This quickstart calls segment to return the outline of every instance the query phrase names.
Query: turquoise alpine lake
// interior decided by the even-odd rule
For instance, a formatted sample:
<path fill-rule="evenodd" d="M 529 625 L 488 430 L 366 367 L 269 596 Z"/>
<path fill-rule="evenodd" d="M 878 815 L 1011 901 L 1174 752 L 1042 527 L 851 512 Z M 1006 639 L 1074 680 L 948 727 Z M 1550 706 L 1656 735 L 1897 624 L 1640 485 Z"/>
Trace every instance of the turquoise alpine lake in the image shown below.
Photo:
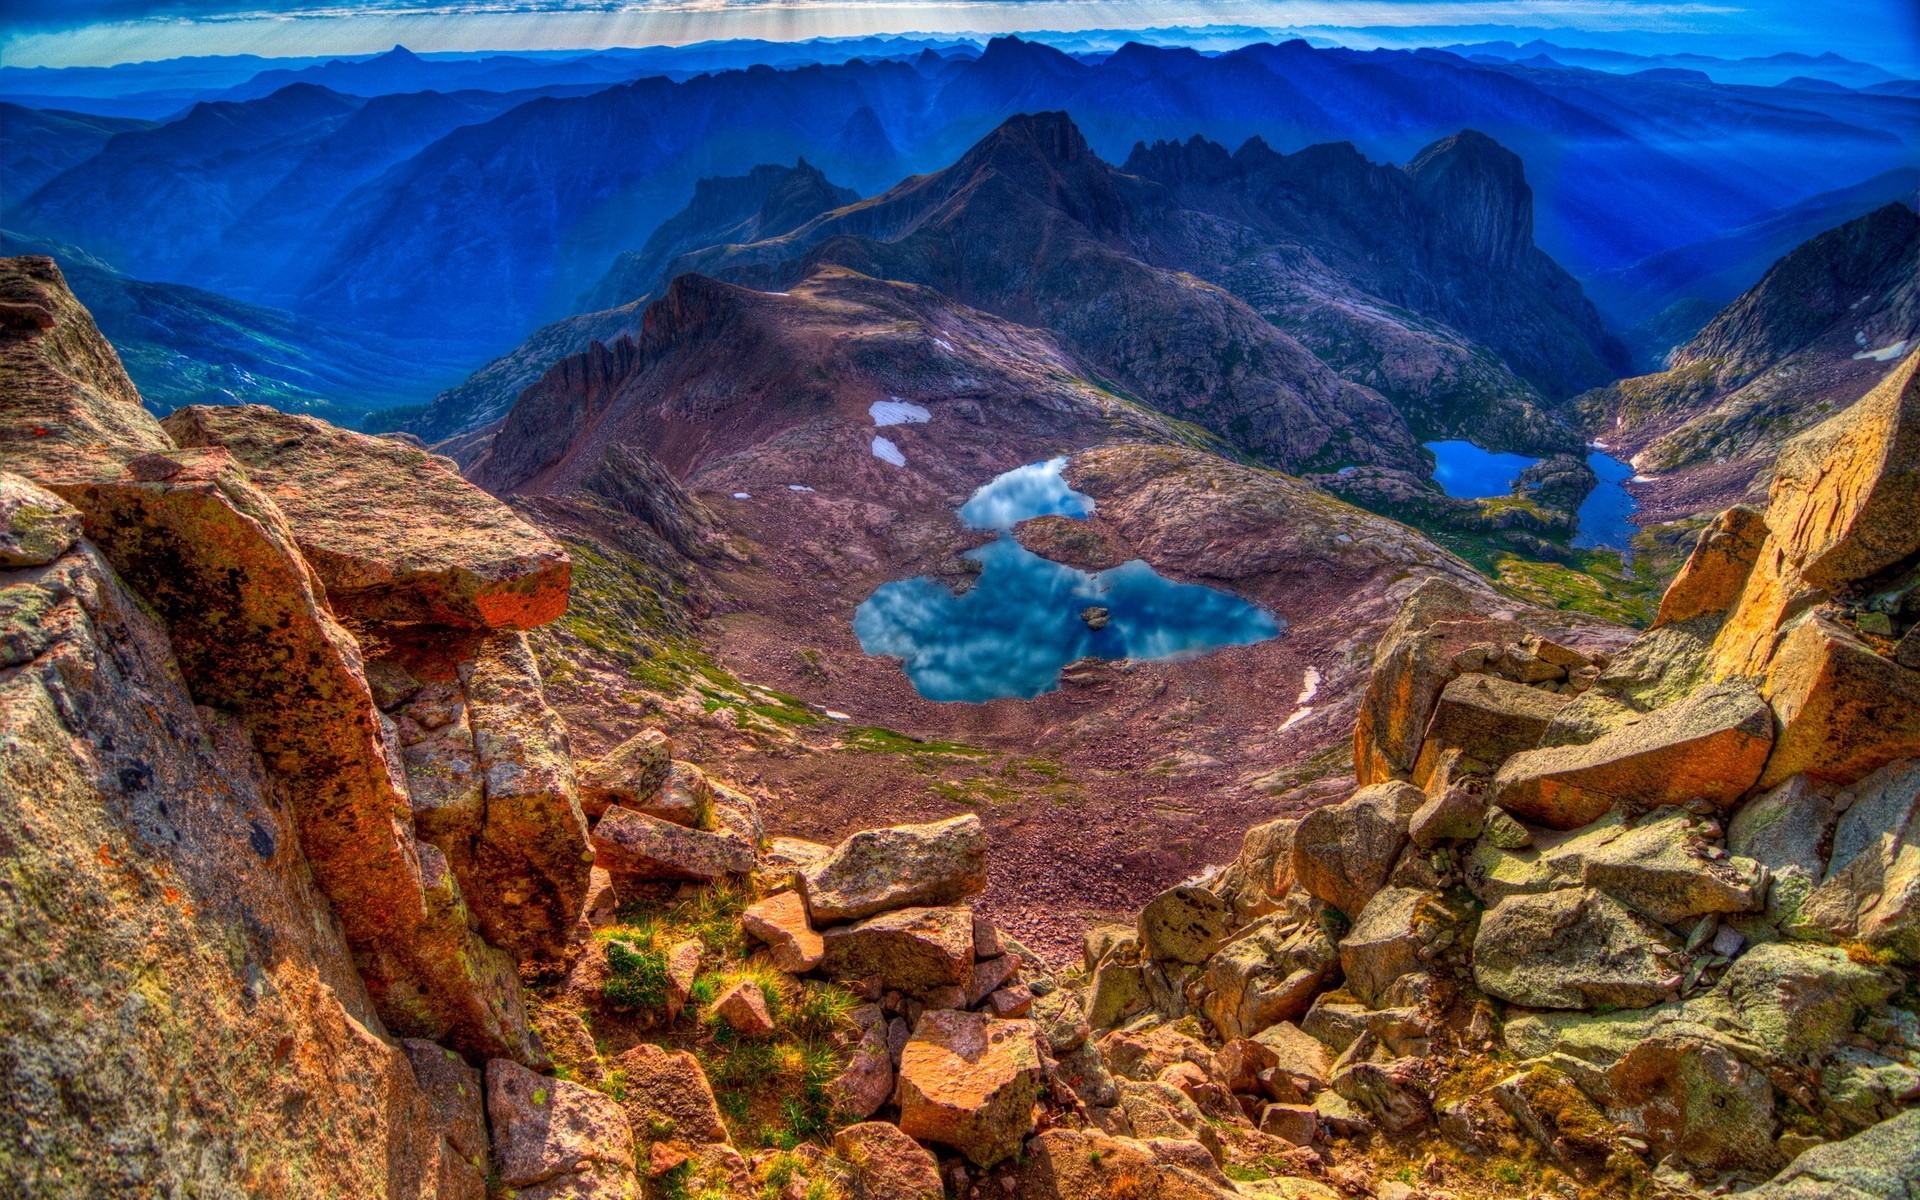
<path fill-rule="evenodd" d="M 1458 498 L 1489 498 L 1509 495 L 1519 472 L 1541 460 L 1517 454 L 1487 451 L 1465 440 L 1448 440 L 1425 443 L 1425 448 L 1434 454 L 1436 461 L 1434 480 L 1446 495 Z"/>
<path fill-rule="evenodd" d="M 1063 666 L 1079 659 L 1161 659 L 1265 640 L 1280 634 L 1285 622 L 1228 592 L 1166 580 L 1139 559 L 1092 574 L 1044 559 L 1020 546 L 1008 532 L 1019 520 L 1051 514 L 1083 519 L 1093 511 L 1093 499 L 1072 490 L 1060 475 L 1066 459 L 1060 458 L 1011 470 L 980 488 L 959 512 L 968 527 L 1000 530 L 1000 538 L 963 555 L 981 568 L 971 588 L 958 594 L 929 576 L 881 585 L 856 611 L 852 625 L 865 653 L 897 656 L 918 693 L 935 701 L 981 702 L 1008 697 L 1029 699 L 1057 688 Z M 1106 609 L 1105 623 L 1083 617 L 1087 609 Z"/>
<path fill-rule="evenodd" d="M 1572 546 L 1581 549 L 1612 549 L 1626 553 L 1638 528 L 1630 518 L 1640 504 L 1623 486 L 1635 474 L 1632 466 L 1595 449 L 1585 459 L 1600 481 L 1578 508 Z M 1490 452 L 1462 439 L 1424 443 L 1437 459 L 1433 479 L 1448 496 L 1463 498 L 1491 498 L 1509 494 L 1520 472 L 1540 459 L 1509 453 Z"/>

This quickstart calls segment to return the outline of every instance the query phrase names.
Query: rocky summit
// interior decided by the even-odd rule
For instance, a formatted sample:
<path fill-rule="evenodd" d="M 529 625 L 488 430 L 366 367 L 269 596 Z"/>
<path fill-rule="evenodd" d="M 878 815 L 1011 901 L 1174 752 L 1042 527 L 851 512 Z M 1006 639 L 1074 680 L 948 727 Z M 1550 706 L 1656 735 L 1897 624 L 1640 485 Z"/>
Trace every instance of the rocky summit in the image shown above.
<path fill-rule="evenodd" d="M 831 159 L 687 181 L 694 199 L 589 289 L 609 309 L 552 325 L 416 417 L 436 445 L 244 403 L 153 410 L 50 257 L 0 260 L 0 1194 L 406 1200 L 1653 1200 L 1920 1197 L 1920 356 L 1911 337 L 1910 209 L 1874 211 L 1798 250 L 1677 353 L 1666 376 L 1620 381 L 1625 353 L 1570 275 L 1538 246 L 1523 157 L 1478 131 L 1405 138 L 1405 166 L 1373 164 L 1351 145 L 1146 139 L 1116 168 L 1063 111 L 994 118 L 939 148 L 957 159 L 864 198 L 830 180 L 861 151 L 909 134 L 850 104 Z M 1602 425 L 1654 470 L 1734 466 L 1687 494 L 1739 498 L 1611 567 L 1638 600 L 1596 604 L 1572 535 L 1596 476 L 1580 456 Z M 1168 52 L 1130 44 L 1095 65 L 1008 38 L 981 54 L 853 63 L 869 79 L 944 79 L 951 104 L 998 72 L 1083 81 L 1168 70 Z M 1488 493 L 1442 495 L 1429 436 L 1538 456 Z M 379 104 L 303 83 L 268 98 L 372 123 Z M 607 177 L 601 221 L 662 198 Z M 401 50 L 325 77 L 438 68 Z M 1021 684 L 958 700 L 935 685 L 999 672 Z M 650 77 L 614 88 L 634 104 L 682 85 Z M 226 101 L 193 108 L 193 126 L 239 119 Z M 313 172 L 346 168 L 296 139 Z M 1314 50 L 1264 47 L 1303 72 Z"/>

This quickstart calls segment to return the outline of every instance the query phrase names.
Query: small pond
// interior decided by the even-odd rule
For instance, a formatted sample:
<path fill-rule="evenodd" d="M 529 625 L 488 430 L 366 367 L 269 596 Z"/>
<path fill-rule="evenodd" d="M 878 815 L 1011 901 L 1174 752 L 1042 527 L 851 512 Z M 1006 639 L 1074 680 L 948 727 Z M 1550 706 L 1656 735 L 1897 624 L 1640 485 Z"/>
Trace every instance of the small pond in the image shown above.
<path fill-rule="evenodd" d="M 1638 528 L 1629 517 L 1640 506 L 1622 485 L 1634 475 L 1633 467 L 1596 449 L 1588 454 L 1587 462 L 1600 481 L 1578 508 L 1572 546 L 1581 549 L 1610 549 L 1626 552 Z M 1516 454 L 1490 452 L 1461 439 L 1424 443 L 1437 459 L 1434 480 L 1447 495 L 1462 498 L 1488 498 L 1509 495 L 1519 472 L 1541 460 Z"/>
<path fill-rule="evenodd" d="M 959 513 L 968 527 L 1001 530 L 1001 537 L 964 555 L 981 566 L 973 586 L 959 596 L 931 577 L 885 583 L 856 610 L 852 627 L 867 654 L 898 656 L 918 693 L 935 701 L 981 702 L 1005 697 L 1032 698 L 1057 687 L 1062 666 L 1085 657 L 1151 659 L 1199 653 L 1222 646 L 1251 643 L 1277 636 L 1285 622 L 1227 592 L 1169 581 L 1138 560 L 1092 574 L 1046 560 L 1020 546 L 1006 531 L 1020 520 L 1049 513 L 1082 519 L 1094 509 L 1091 498 L 1073 491 L 1060 475 L 1065 458 L 1011 470 L 979 489 Z M 1104 624 L 1082 617 L 1088 609 L 1106 609 Z"/>

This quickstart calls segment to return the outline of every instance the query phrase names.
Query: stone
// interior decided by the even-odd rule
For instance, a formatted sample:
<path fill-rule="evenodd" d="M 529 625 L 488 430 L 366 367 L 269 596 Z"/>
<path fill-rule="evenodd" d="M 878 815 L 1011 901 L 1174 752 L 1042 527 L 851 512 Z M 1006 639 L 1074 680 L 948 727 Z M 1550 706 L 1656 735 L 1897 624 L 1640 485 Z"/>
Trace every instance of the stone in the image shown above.
<path fill-rule="evenodd" d="M 1224 941 L 1233 927 L 1233 910 L 1229 903 L 1213 893 L 1198 887 L 1179 886 L 1161 893 L 1145 905 L 1139 913 L 1137 925 L 1139 944 L 1151 958 L 1191 964 L 1204 963 Z"/>
<path fill-rule="evenodd" d="M 1769 531 L 1763 514 L 1756 508 L 1739 504 L 1717 514 L 1701 532 L 1687 561 L 1663 594 L 1652 628 L 1687 622 L 1702 617 L 1722 618 L 1737 605 Z"/>
<path fill-rule="evenodd" d="M 1756 782 L 1772 746 L 1773 716 L 1759 693 L 1748 684 L 1734 682 L 1703 687 L 1684 700 L 1585 745 L 1549 747 L 1515 754 L 1497 773 L 1489 796 L 1494 803 L 1520 819 L 1558 829 L 1578 828 L 1600 817 L 1618 801 L 1649 808 L 1703 798 L 1724 812 Z"/>
<path fill-rule="evenodd" d="M 1742 1194 L 1752 1200 L 1908 1200 L 1920 1194 L 1920 1109 L 1912 1109 L 1875 1125 L 1843 1141 L 1826 1144 L 1804 1151 L 1771 1181 Z"/>
<path fill-rule="evenodd" d="M 115 351 L 94 325 L 93 318 L 72 294 L 53 259 L 36 255 L 0 259 L 0 305 L 9 318 L 0 329 L 0 378 L 7 380 L 6 403 L 0 406 L 0 456 L 9 470 L 43 484 L 119 478 L 125 463 L 144 454 L 172 450 L 174 443 L 147 410 Z"/>
<path fill-rule="evenodd" d="M 1398 1137 L 1410 1135 L 1432 1123 L 1431 1095 L 1424 1077 L 1425 1064 L 1418 1058 L 1399 1058 L 1386 1063 L 1355 1061 L 1336 1068 L 1330 1085 L 1335 1092 L 1365 1113 L 1387 1134 Z"/>
<path fill-rule="evenodd" d="M 1335 972 L 1339 959 L 1337 948 L 1317 920 L 1289 919 L 1283 911 L 1260 919 L 1213 955 L 1202 974 L 1203 1011 L 1223 1038 L 1252 1036 L 1279 1021 L 1298 1020 Z"/>
<path fill-rule="evenodd" d="M 553 620 L 566 610 L 572 563 L 563 548 L 478 487 L 464 480 L 449 460 L 403 443 L 341 429 L 316 418 L 255 405 L 191 406 L 175 410 L 161 425 L 179 447 L 224 447 L 284 512 L 302 553 L 319 574 L 334 612 L 368 624 L 452 626 L 496 630 L 527 630 Z"/>
<path fill-rule="evenodd" d="M 597 863 L 607 869 L 618 889 L 652 880 L 673 879 L 709 881 L 731 875 L 743 875 L 754 869 L 753 847 L 741 838 L 691 829 L 612 805 L 594 827 L 591 840 Z"/>
<path fill-rule="evenodd" d="M 495 1165 L 501 1183 L 529 1200 L 635 1200 L 638 1196 L 633 1135 L 619 1101 L 578 1083 L 543 1077 L 506 1060 L 491 1060 L 486 1067 L 486 1096 Z"/>
<path fill-rule="evenodd" d="M 1455 660 L 1470 647 L 1519 641 L 1527 632 L 1514 622 L 1488 619 L 1481 614 L 1482 603 L 1449 580 L 1436 578 L 1423 581 L 1407 598 L 1375 650 L 1373 670 L 1356 719 L 1353 756 L 1357 781 L 1363 786 L 1410 778 L 1435 707 L 1444 687 L 1462 672 Z"/>
<path fill-rule="evenodd" d="M 1019 1165 L 1010 1194 L 1025 1200 L 1092 1200 L 1123 1196 L 1133 1200 L 1219 1200 L 1234 1193 L 1179 1166 L 1160 1162 L 1149 1144 L 1130 1138 L 1115 1138 L 1097 1131 L 1052 1128 L 1031 1141 L 1025 1161 Z M 1304 1192 L 1296 1200 L 1311 1200 Z"/>
<path fill-rule="evenodd" d="M 1018 972 L 1021 960 L 1015 955 L 1003 954 L 994 958 L 978 959 L 973 966 L 970 979 L 965 985 L 964 998 L 964 1007 L 976 1007 L 991 993 L 1002 986 Z"/>
<path fill-rule="evenodd" d="M 982 960 L 996 958 L 1008 953 L 1006 943 L 998 929 L 984 917 L 976 913 L 974 920 L 974 940 L 976 957 Z"/>
<path fill-rule="evenodd" d="M 825 859 L 801 871 L 806 900 L 815 926 L 857 920 L 899 908 L 950 905 L 985 889 L 987 836 L 980 820 L 971 814 L 934 823 L 863 830 L 846 839 Z"/>
<path fill-rule="evenodd" d="M 1214 1055 L 1204 1044 L 1167 1024 L 1146 1031 L 1118 1030 L 1107 1035 L 1100 1042 L 1101 1053 L 1109 1069 L 1120 1076 L 1137 1081 L 1157 1080 L 1169 1066 L 1183 1062 L 1198 1066 L 1205 1073 L 1211 1075 L 1214 1065 Z"/>
<path fill-rule="evenodd" d="M 1746 1032 L 1783 1060 L 1814 1061 L 1850 1037 L 1862 1015 L 1894 994 L 1900 987 L 1899 973 L 1891 968 L 1854 962 L 1839 948 L 1790 942 L 1755 945 L 1731 964 L 1717 989 L 1732 1006 Z"/>
<path fill-rule="evenodd" d="M 795 892 L 781 892 L 747 907 L 742 913 L 741 922 L 745 932 L 768 947 L 773 963 L 779 970 L 800 975 L 818 965 L 824 953 L 824 940 L 809 924 L 804 900 Z"/>
<path fill-rule="evenodd" d="M 0 1190 L 16 1196 L 249 1194 L 267 1163 L 288 1194 L 319 1197 L 434 1194 L 436 1173 L 454 1197 L 445 1125 L 403 1049 L 384 1033 L 341 927 L 317 885 L 285 791 L 269 774 L 236 716 L 195 703 L 159 618 L 87 542 L 43 566 L 0 571 L 0 647 L 32 647 L 0 672 L 0 850 L 8 883 L 0 892 L 0 1026 L 8 1083 Z"/>
<path fill-rule="evenodd" d="M 1544 1063 L 1533 1063 L 1494 1084 L 1490 1090 L 1493 1099 L 1519 1129 L 1527 1133 L 1561 1165 L 1583 1173 L 1602 1166 L 1612 1151 L 1614 1128 L 1603 1112 L 1562 1072 Z"/>
<path fill-rule="evenodd" d="M 625 1091 L 622 1101 L 626 1120 L 636 1137 L 643 1141 L 675 1140 L 690 1143 L 727 1142 L 729 1137 L 710 1084 L 694 1054 L 640 1042 L 615 1059 L 615 1068 L 624 1073 Z"/>
<path fill-rule="evenodd" d="M 1030 988 L 1020 984 L 1013 984 L 996 990 L 987 996 L 984 1008 L 996 1017 L 1007 1019 L 1030 1016 L 1035 998 Z"/>
<path fill-rule="evenodd" d="M 1600 890 L 1660 924 L 1677 925 L 1707 914 L 1735 914 L 1759 911 L 1765 883 L 1759 864 L 1740 856 L 1708 857 L 1707 844 L 1694 833 L 1694 824 L 1682 810 L 1660 809 L 1630 828 L 1610 827 L 1590 837 L 1570 839 L 1555 852 L 1543 852 L 1543 857 L 1559 857 L 1577 871 L 1580 882 Z"/>
<path fill-rule="evenodd" d="M 631 806 L 633 810 L 686 827 L 712 830 L 715 826 L 716 787 L 696 765 L 675 760 L 670 761 L 660 787 Z"/>
<path fill-rule="evenodd" d="M 1050 1050 L 1056 1057 L 1077 1048 L 1091 1035 L 1091 1027 L 1079 998 L 1067 988 L 1057 988 L 1042 994 L 1034 994 L 1029 1015 L 1040 1029 Z"/>
<path fill-rule="evenodd" d="M 1262 1108 L 1259 1123 L 1259 1131 L 1283 1139 L 1297 1146 L 1310 1146 L 1319 1136 L 1319 1115 L 1314 1106 L 1303 1104 L 1269 1103 Z"/>
<path fill-rule="evenodd" d="M 1567 696 L 1490 675 L 1463 674 L 1446 685 L 1436 703 L 1412 772 L 1413 784 L 1431 790 L 1443 757 L 1451 751 L 1484 765 L 1489 772 L 1515 753 L 1536 748 L 1556 714 L 1569 702 Z"/>
<path fill-rule="evenodd" d="M 877 1024 L 865 1032 L 854 1048 L 846 1067 L 828 1086 L 828 1093 L 837 1111 L 855 1120 L 865 1120 L 890 1099 L 895 1086 L 894 1065 L 889 1046 L 888 1026 Z"/>
<path fill-rule="evenodd" d="M 396 1034 L 435 1040 L 476 1058 L 502 1057 L 544 1066 L 544 1054 L 527 1028 L 516 963 L 476 934 L 455 876 L 441 851 L 414 838 L 404 819 L 410 808 L 400 765 L 364 674 L 358 645 L 328 612 L 320 587 L 274 503 L 250 483 L 223 449 L 197 449 L 161 456 L 178 469 L 165 479 L 87 481 L 52 488 L 84 514 L 87 536 L 166 626 L 173 653 L 197 703 L 238 714 L 293 808 L 300 844 L 344 932 L 383 1022 Z"/>
<path fill-rule="evenodd" d="M 791 837 L 774 837 L 769 839 L 761 854 L 760 869 L 768 880 L 770 886 L 790 888 L 796 890 L 802 888 L 801 875 L 804 870 L 819 863 L 832 854 L 834 848 L 817 843 Z"/>
<path fill-rule="evenodd" d="M 53 562 L 68 551 L 82 535 L 82 518 L 79 511 L 57 496 L 21 476 L 0 470 L 0 570 L 42 566 Z"/>
<path fill-rule="evenodd" d="M 1910 964 L 1920 962 L 1920 760 L 1903 760 L 1889 764 L 1853 786 L 1854 800 L 1835 826 L 1832 851 L 1824 877 L 1803 903 L 1800 915 L 1810 929 L 1831 940 L 1858 940 Z"/>
<path fill-rule="evenodd" d="M 833 1133 L 834 1154 L 852 1165 L 852 1200 L 942 1200 L 944 1193 L 934 1156 L 891 1122 L 873 1121 L 845 1127 Z"/>
<path fill-rule="evenodd" d="M 1316 1091 L 1326 1086 L 1331 1077 L 1333 1058 L 1327 1045 L 1291 1022 L 1281 1021 L 1263 1030 L 1253 1039 L 1275 1055 L 1275 1068 L 1296 1080 L 1308 1091 Z"/>
<path fill-rule="evenodd" d="M 1240 1093 L 1257 1093 L 1260 1089 L 1260 1072 L 1272 1069 L 1278 1062 L 1276 1053 L 1268 1046 L 1247 1038 L 1233 1038 L 1226 1040 L 1214 1054 L 1214 1075 L 1229 1091 Z"/>
<path fill-rule="evenodd" d="M 1780 728 L 1759 783 L 1770 788 L 1799 773 L 1834 784 L 1850 784 L 1896 759 L 1920 756 L 1920 674 L 1877 653 L 1854 633 L 1825 613 L 1815 610 L 1785 624 L 1761 686 Z"/>
<path fill-rule="evenodd" d="M 695 939 L 686 939 L 670 947 L 667 952 L 667 965 L 665 991 L 665 1010 L 669 1021 L 676 1019 L 691 997 L 693 985 L 696 981 L 703 953 L 702 943 Z"/>
<path fill-rule="evenodd" d="M 1534 895 L 1511 895 L 1484 914 L 1472 950 L 1474 980 L 1484 992 L 1512 1003 L 1541 1008 L 1644 1007 L 1658 1002 L 1679 988 L 1679 973 L 1668 968 L 1660 953 L 1679 950 L 1678 940 L 1662 928 L 1593 888 L 1570 888 Z"/>
<path fill-rule="evenodd" d="M 1135 1137 L 1146 1139 L 1160 1138 L 1187 1139 L 1194 1137 L 1198 1130 L 1206 1125 L 1206 1117 L 1195 1103 L 1176 1087 L 1158 1080 L 1141 1081 L 1121 1079 L 1116 1082 L 1120 1097 L 1120 1106 Z"/>
<path fill-rule="evenodd" d="M 1428 849 L 1447 841 L 1469 841 L 1480 837 L 1485 827 L 1488 809 L 1484 800 L 1463 788 L 1452 787 L 1426 801 L 1409 819 L 1408 838 L 1417 848 Z"/>
<path fill-rule="evenodd" d="M 726 989 L 715 1001 L 713 1010 L 736 1034 L 748 1039 L 763 1039 L 774 1033 L 774 1023 L 769 1013 L 766 997 L 759 984 L 751 979 L 741 979 Z"/>
<path fill-rule="evenodd" d="M 1034 1108 L 1043 1079 L 1043 1060 L 1036 1029 L 1030 1020 L 1000 1021 L 979 1014 L 949 1010 L 931 1010 L 921 1016 L 903 1053 L 895 1098 L 900 1110 L 899 1128 L 909 1136 L 950 1146 L 981 1167 L 989 1167 L 1015 1154 L 1034 1126 Z"/>
<path fill-rule="evenodd" d="M 458 665 L 484 798 L 484 812 L 463 853 L 448 855 L 471 906 L 489 940 L 533 961 L 556 960 L 564 951 L 585 895 L 593 859 L 585 819 L 577 801 L 566 729 L 558 714 L 547 704 L 537 665 L 523 633 L 506 632 L 482 639 L 472 659 Z"/>
<path fill-rule="evenodd" d="M 1437 892 L 1411 888 L 1388 888 L 1376 894 L 1359 915 L 1348 934 L 1339 944 L 1340 959 L 1349 989 L 1365 1003 L 1378 1008 L 1389 986 L 1401 976 L 1425 969 L 1420 953 L 1427 940 L 1425 933 L 1427 907 L 1440 899 Z"/>
<path fill-rule="evenodd" d="M 1148 1006 L 1149 996 L 1140 965 L 1108 957 L 1094 969 L 1085 1018 L 1092 1029 L 1110 1029 L 1133 1017 Z"/>
<path fill-rule="evenodd" d="M 1497 808 L 1485 810 L 1484 823 L 1481 839 L 1484 844 L 1501 849 L 1514 850 L 1527 848 L 1533 843 L 1532 832 L 1506 812 Z"/>
<path fill-rule="evenodd" d="M 1293 872 L 1299 887 L 1350 917 L 1358 914 L 1385 883 L 1407 839 L 1407 822 L 1427 797 L 1410 783 L 1390 782 L 1361 789 L 1343 803 L 1317 809 L 1303 818 L 1295 832 L 1292 850 Z"/>
<path fill-rule="evenodd" d="M 877 981 L 881 987 L 917 995 L 942 986 L 960 986 L 970 980 L 974 963 L 971 909 L 953 907 L 913 907 L 886 912 L 848 926 L 826 929 L 821 967 L 832 980 Z"/>
<path fill-rule="evenodd" d="M 673 747 L 666 733 L 649 728 L 636 734 L 598 759 L 577 763 L 576 768 L 578 796 L 588 818 L 597 819 L 609 805 L 617 804 L 635 811 L 644 811 L 646 804 L 665 784 L 672 760 Z"/>
<path fill-rule="evenodd" d="M 1796 775 L 1739 807 L 1727 825 L 1727 848 L 1734 854 L 1754 860 L 1767 869 L 1771 879 L 1766 896 L 1767 921 L 1784 931 L 1803 931 L 1800 914 L 1803 903 L 1824 874 L 1827 845 L 1838 815 L 1831 798 L 1804 775 Z"/>
<path fill-rule="evenodd" d="M 1281 818 L 1248 828 L 1235 861 L 1205 886 L 1231 905 L 1236 919 L 1243 923 L 1275 910 L 1293 887 L 1291 849 L 1298 818 Z"/>
<path fill-rule="evenodd" d="M 1656 1161 L 1672 1153 L 1698 1169 L 1710 1171 L 1742 1170 L 1765 1172 L 1779 1166 L 1773 1143 L 1774 1093 L 1763 1072 L 1744 1062 L 1715 1041 L 1669 1036 L 1652 1038 L 1639 1043 L 1608 1069 L 1604 1101 L 1610 1116 L 1625 1123 L 1650 1144 Z"/>
<path fill-rule="evenodd" d="M 421 1039 L 404 1039 L 401 1043 L 421 1089 L 429 1099 L 439 1123 L 443 1139 L 436 1186 L 438 1195 L 449 1200 L 485 1200 L 490 1162 L 490 1150 L 482 1075 L 453 1052 Z"/>

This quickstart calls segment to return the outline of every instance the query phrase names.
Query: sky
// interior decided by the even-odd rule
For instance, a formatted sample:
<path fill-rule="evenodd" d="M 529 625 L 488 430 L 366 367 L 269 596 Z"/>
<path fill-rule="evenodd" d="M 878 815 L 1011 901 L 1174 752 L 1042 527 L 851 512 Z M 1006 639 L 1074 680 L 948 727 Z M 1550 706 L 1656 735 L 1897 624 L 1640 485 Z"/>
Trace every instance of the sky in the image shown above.
<path fill-rule="evenodd" d="M 898 32 L 1006 32 L 1235 23 L 1303 31 L 1351 45 L 1442 43 L 1463 40 L 1452 30 L 1425 36 L 1437 26 L 1511 27 L 1567 44 L 1652 53 L 1686 51 L 1728 57 L 1828 50 L 1910 74 L 1920 70 L 1920 0 L 1359 0 L 943 0 L 914 4 L 885 0 L 0 0 L 0 66 L 102 65 L 193 55 L 251 53 L 272 56 L 369 54 L 403 43 L 417 52 L 645 46 L 737 37 L 783 40 Z"/>

